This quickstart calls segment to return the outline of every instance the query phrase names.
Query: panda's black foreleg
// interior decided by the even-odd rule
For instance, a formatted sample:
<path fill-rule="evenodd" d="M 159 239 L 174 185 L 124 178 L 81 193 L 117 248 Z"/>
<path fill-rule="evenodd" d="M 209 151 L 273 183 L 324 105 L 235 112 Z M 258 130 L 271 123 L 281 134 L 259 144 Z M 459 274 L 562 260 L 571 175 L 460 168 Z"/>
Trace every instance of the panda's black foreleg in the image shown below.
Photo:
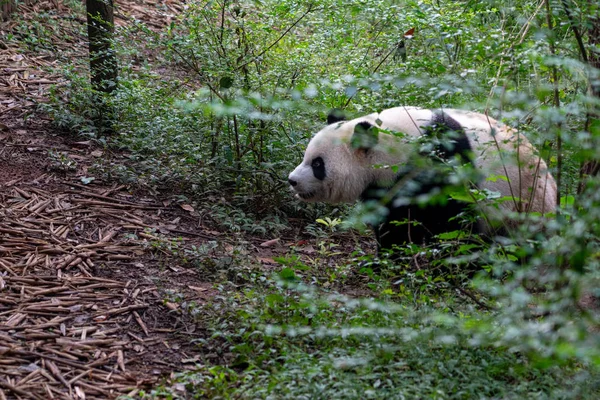
<path fill-rule="evenodd" d="M 466 229 L 463 224 L 457 216 L 468 210 L 468 205 L 459 201 L 449 200 L 445 205 L 429 205 L 425 206 L 413 205 L 398 207 L 389 207 L 387 219 L 375 230 L 378 246 L 378 253 L 380 257 L 392 251 L 392 261 L 399 263 L 405 254 L 398 248 L 411 244 L 422 246 L 427 246 L 437 242 L 436 236 L 443 233 Z"/>
<path fill-rule="evenodd" d="M 400 248 L 410 243 L 421 244 L 426 244 L 431 237 L 431 233 L 419 222 L 412 219 L 411 207 L 399 207 L 389 210 L 388 218 L 378 226 L 374 228 L 377 244 L 377 254 L 380 259 L 386 258 L 395 264 L 400 265 L 408 262 L 406 256 L 413 257 Z M 378 263 L 372 268 L 374 272 L 381 272 L 381 264 Z"/>
<path fill-rule="evenodd" d="M 403 245 L 409 243 L 420 245 L 425 245 L 431 242 L 432 238 L 438 234 L 455 228 L 454 224 L 448 222 L 451 217 L 456 215 L 453 210 L 446 207 L 409 205 L 410 206 L 392 207 L 388 207 L 388 215 L 385 222 L 380 226 L 379 233 L 380 238 L 379 243 L 382 249 L 393 249 L 394 245 Z"/>

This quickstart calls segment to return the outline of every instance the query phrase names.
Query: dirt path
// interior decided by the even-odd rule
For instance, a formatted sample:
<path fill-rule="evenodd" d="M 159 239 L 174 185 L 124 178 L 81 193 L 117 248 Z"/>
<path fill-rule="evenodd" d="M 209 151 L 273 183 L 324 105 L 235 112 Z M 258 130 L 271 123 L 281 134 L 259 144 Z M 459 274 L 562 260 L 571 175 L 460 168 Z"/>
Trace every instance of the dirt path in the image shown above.
<path fill-rule="evenodd" d="M 163 258 L 154 244 L 174 241 L 195 242 L 201 234 L 192 232 L 186 235 L 183 227 L 172 221 L 185 217 L 177 210 L 163 207 L 145 199 L 134 199 L 117 187 L 89 189 L 58 182 L 52 174 L 43 174 L 33 179 L 20 179 L 18 183 L 0 181 L 0 350 L 0 399 L 12 394 L 33 398 L 110 398 L 156 382 L 161 374 L 184 368 L 185 361 L 194 362 L 190 334 L 199 335 L 198 328 L 180 315 L 177 304 L 164 303 L 167 290 L 175 290 L 182 300 L 201 304 L 214 293 L 210 283 L 203 282 L 195 271 L 181 266 L 167 253 Z M 6 147 L 0 148 L 0 153 L 6 153 Z"/>
<path fill-rule="evenodd" d="M 192 366 L 196 360 L 192 339 L 201 336 L 200 328 L 179 311 L 177 304 L 164 301 L 169 291 L 175 292 L 180 300 L 202 304 L 215 293 L 211 284 L 202 280 L 197 270 L 180 265 L 180 260 L 165 250 L 165 244 L 177 243 L 183 248 L 203 242 L 207 236 L 186 211 L 174 206 L 166 207 L 149 197 L 134 196 L 121 186 L 92 184 L 88 187 L 77 183 L 86 170 L 85 159 L 93 158 L 94 149 L 88 146 L 78 149 L 40 130 L 43 125 L 29 129 L 9 128 L 0 144 L 0 398 L 35 398 L 104 399 L 135 392 L 157 382 L 165 374 Z M 57 171 L 47 151 L 50 147 L 63 153 L 66 159 L 81 161 L 74 170 Z M 17 120 L 4 119 L 7 124 L 18 124 Z"/>

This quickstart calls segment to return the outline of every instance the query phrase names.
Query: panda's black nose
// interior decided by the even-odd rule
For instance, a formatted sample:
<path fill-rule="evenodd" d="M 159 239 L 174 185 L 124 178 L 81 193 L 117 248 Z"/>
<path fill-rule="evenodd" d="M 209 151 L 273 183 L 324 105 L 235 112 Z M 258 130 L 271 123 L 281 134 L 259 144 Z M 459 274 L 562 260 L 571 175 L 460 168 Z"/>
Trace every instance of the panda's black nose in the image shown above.
<path fill-rule="evenodd" d="M 289 184 L 293 187 L 295 187 L 297 185 L 297 181 L 290 179 L 288 179 Z"/>

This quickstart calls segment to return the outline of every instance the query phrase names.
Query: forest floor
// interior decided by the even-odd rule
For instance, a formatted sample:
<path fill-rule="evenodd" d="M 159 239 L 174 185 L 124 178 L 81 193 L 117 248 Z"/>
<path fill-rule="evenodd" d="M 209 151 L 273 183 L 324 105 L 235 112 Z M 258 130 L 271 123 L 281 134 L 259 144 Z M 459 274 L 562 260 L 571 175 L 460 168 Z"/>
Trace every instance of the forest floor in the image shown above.
<path fill-rule="evenodd" d="M 10 44 L 0 43 L 0 178 L 0 398 L 61 399 L 106 399 L 128 394 L 134 396 L 139 390 L 149 388 L 173 372 L 193 368 L 198 359 L 194 340 L 202 336 L 203 328 L 181 307 L 182 303 L 204 304 L 218 293 L 213 283 L 206 281 L 198 270 L 185 263 L 181 254 L 209 240 L 220 240 L 221 233 L 203 225 L 202 220 L 193 209 L 175 204 L 156 193 L 148 193 L 115 183 L 98 180 L 87 182 L 88 170 L 96 158 L 123 156 L 98 146 L 93 141 L 61 135 L 46 116 L 36 111 L 36 105 L 46 101 L 51 85 L 60 84 L 64 77 L 46 72 L 57 62 L 55 58 L 26 51 Z M 161 8 L 120 0 L 116 23 L 124 24 L 132 17 L 146 21 L 150 26 L 163 27 L 181 5 L 169 1 Z M 258 245 L 265 240 L 249 238 L 250 247 L 255 251 L 247 256 L 270 268 L 273 256 L 286 251 L 283 241 L 267 248 Z M 87 57 L 85 37 L 72 42 L 64 41 L 62 50 L 76 56 Z M 24 16 L 61 6 L 60 2 L 41 1 L 32 6 L 20 6 Z M 2 22 L 1 29 L 5 33 L 17 28 L 11 20 Z M 175 293 L 178 300 L 168 300 Z"/>

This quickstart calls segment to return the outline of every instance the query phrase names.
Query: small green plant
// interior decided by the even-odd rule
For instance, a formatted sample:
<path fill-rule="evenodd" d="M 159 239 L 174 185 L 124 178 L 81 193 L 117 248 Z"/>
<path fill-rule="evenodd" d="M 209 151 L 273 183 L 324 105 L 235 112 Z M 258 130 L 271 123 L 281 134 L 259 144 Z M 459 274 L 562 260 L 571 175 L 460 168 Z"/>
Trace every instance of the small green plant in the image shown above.
<path fill-rule="evenodd" d="M 68 155 L 68 153 L 58 151 L 50 150 L 48 154 L 50 162 L 50 169 L 56 171 L 64 172 L 75 171 L 77 168 L 77 162 Z"/>
<path fill-rule="evenodd" d="M 339 218 L 334 218 L 326 217 L 324 218 L 320 218 L 316 220 L 316 222 L 323 225 L 329 229 L 331 234 L 332 233 L 336 232 L 337 228 L 337 226 L 341 224 L 342 220 Z"/>
<path fill-rule="evenodd" d="M 275 235 L 289 228 L 278 215 L 268 214 L 261 218 L 259 216 L 247 213 L 240 209 L 231 207 L 230 205 L 217 204 L 209 206 L 210 210 L 209 214 L 216 224 L 225 228 L 228 232 L 235 233 L 247 233 L 260 236 Z"/>
<path fill-rule="evenodd" d="M 163 234 L 152 228 L 145 228 L 144 231 L 145 244 L 149 247 L 158 252 L 169 255 L 178 256 L 181 252 L 183 244 L 183 238 L 174 238 Z"/>
<path fill-rule="evenodd" d="M 314 237 L 319 239 L 323 239 L 330 238 L 341 232 L 340 228 L 344 228 L 351 225 L 347 224 L 344 220 L 344 215 L 338 217 L 333 217 L 327 216 L 320 218 L 315 219 L 315 223 L 309 224 L 304 228 L 307 233 Z M 341 210 L 337 208 L 329 212 L 335 215 L 341 211 L 345 213 L 348 211 L 345 209 L 341 209 Z"/>

